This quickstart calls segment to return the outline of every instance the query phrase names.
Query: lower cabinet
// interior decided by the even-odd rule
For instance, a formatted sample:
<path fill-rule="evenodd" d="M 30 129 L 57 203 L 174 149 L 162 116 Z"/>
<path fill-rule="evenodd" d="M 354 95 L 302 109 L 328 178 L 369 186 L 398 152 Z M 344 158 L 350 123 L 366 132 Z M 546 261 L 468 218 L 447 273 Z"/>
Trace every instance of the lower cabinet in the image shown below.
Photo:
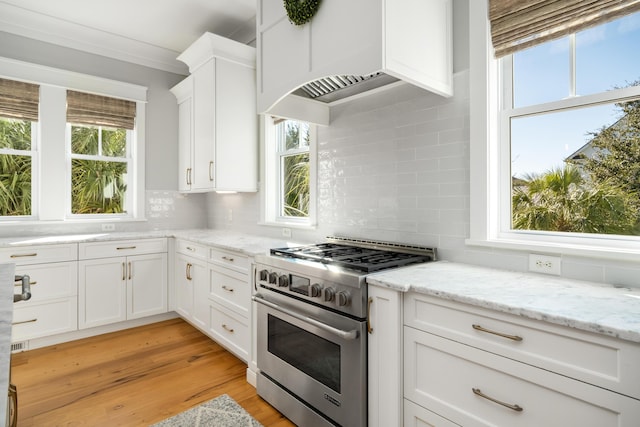
<path fill-rule="evenodd" d="M 0 262 L 11 262 L 16 264 L 15 271 L 17 275 L 29 275 L 31 284 L 31 299 L 13 304 L 12 342 L 16 343 L 63 333 L 76 331 L 78 327 L 77 316 L 77 256 L 76 245 L 66 244 L 62 245 L 32 246 L 15 249 L 0 249 Z"/>
<path fill-rule="evenodd" d="M 80 243 L 80 255 L 87 254 L 126 254 L 126 256 L 117 256 L 105 258 L 83 259 L 79 262 L 79 291 L 79 309 L 78 318 L 79 328 L 84 329 L 163 313 L 167 312 L 167 264 L 166 239 L 156 239 L 156 242 L 145 242 L 139 246 L 136 242 Z M 164 252 L 140 253 L 146 250 L 159 250 L 164 248 Z"/>
<path fill-rule="evenodd" d="M 245 362 L 249 360 L 250 339 L 249 318 L 250 297 L 249 268 L 250 262 L 247 256 L 242 254 L 213 248 L 179 239 L 176 244 L 175 290 L 176 310 L 178 314 Z"/>
<path fill-rule="evenodd" d="M 416 293 L 403 294 L 387 288 L 370 286 L 369 383 L 369 427 L 393 425 L 446 427 L 461 426 L 482 427 L 497 426 L 524 427 L 555 426 L 616 427 L 637 427 L 640 416 L 639 345 L 599 334 L 594 334 Z"/>

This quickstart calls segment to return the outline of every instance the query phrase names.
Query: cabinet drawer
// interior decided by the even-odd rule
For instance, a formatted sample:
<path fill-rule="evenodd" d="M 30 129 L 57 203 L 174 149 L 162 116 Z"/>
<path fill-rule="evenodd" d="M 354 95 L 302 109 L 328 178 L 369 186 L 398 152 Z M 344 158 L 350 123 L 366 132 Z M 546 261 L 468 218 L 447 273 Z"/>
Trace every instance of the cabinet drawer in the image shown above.
<path fill-rule="evenodd" d="M 77 330 L 77 297 L 72 297 L 41 304 L 26 306 L 15 305 L 13 316 L 12 337 L 12 342 L 18 342 Z"/>
<path fill-rule="evenodd" d="M 460 426 L 424 408 L 417 405 L 409 400 L 404 399 L 404 427 L 460 427 Z"/>
<path fill-rule="evenodd" d="M 65 244 L 63 245 L 24 246 L 9 248 L 4 248 L 0 249 L 0 263 L 13 263 L 17 265 L 23 265 L 41 263 L 72 261 L 77 260 L 77 244 Z"/>
<path fill-rule="evenodd" d="M 227 267 L 232 268 L 238 271 L 243 272 L 248 274 L 250 266 L 249 258 L 246 256 L 235 252 L 227 251 L 215 248 L 210 248 L 210 262 Z"/>
<path fill-rule="evenodd" d="M 205 246 L 188 241 L 184 240 L 176 240 L 176 252 L 187 255 L 191 257 L 200 259 L 207 260 L 209 248 Z"/>
<path fill-rule="evenodd" d="M 464 426 L 502 426 L 519 427 L 562 426 L 600 427 L 604 426 L 635 427 L 640 416 L 640 401 L 547 371 L 405 326 L 405 370 L 404 375 L 405 397 L 447 419 Z"/>
<path fill-rule="evenodd" d="M 250 287 L 247 281 L 247 276 L 232 270 L 218 267 L 210 270 L 210 297 L 222 305 L 240 314 L 245 317 L 248 317 L 250 302 Z"/>
<path fill-rule="evenodd" d="M 157 239 L 151 239 L 129 240 L 101 242 L 79 243 L 79 259 L 90 259 L 114 257 L 153 253 L 167 252 L 167 243 L 166 238 L 161 238 Z"/>
<path fill-rule="evenodd" d="M 405 299 L 405 324 L 412 327 L 555 372 L 640 399 L 640 369 L 637 369 L 637 362 L 640 358 L 640 345 L 606 336 L 581 331 L 544 322 L 492 311 L 417 294 L 406 294 Z"/>
<path fill-rule="evenodd" d="M 248 355 L 250 344 L 250 335 L 247 320 L 228 310 L 213 301 L 210 301 L 210 322 L 209 331 L 212 338 L 244 361 L 248 362 Z"/>
<path fill-rule="evenodd" d="M 47 264 L 38 264 L 16 267 L 16 274 L 20 275 L 25 274 L 30 275 L 31 289 L 31 298 L 20 305 L 30 305 L 39 303 L 50 299 L 63 298 L 77 295 L 77 261 Z M 21 283 L 15 283 L 17 294 L 21 288 Z"/>

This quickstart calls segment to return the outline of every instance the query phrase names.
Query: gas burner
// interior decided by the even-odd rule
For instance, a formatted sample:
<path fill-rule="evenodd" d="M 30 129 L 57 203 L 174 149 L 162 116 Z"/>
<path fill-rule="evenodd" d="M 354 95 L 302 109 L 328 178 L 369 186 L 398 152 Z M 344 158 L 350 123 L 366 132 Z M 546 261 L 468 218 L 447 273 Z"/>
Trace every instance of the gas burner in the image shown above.
<path fill-rule="evenodd" d="M 299 259 L 316 262 L 364 273 L 369 273 L 385 269 L 399 267 L 416 263 L 428 262 L 435 259 L 435 249 L 389 243 L 347 239 L 334 237 L 333 240 L 339 240 L 340 243 L 331 242 L 299 247 L 271 249 L 271 254 L 278 257 Z"/>

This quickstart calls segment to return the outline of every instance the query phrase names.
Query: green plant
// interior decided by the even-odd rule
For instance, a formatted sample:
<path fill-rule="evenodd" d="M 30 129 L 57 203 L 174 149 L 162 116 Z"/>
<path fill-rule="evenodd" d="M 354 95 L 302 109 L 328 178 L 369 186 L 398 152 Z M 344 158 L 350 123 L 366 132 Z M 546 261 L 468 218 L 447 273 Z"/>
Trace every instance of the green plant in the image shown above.
<path fill-rule="evenodd" d="M 299 26 L 304 24 L 311 20 L 319 8 L 320 0 L 284 0 L 284 6 L 290 21 L 294 24 Z"/>

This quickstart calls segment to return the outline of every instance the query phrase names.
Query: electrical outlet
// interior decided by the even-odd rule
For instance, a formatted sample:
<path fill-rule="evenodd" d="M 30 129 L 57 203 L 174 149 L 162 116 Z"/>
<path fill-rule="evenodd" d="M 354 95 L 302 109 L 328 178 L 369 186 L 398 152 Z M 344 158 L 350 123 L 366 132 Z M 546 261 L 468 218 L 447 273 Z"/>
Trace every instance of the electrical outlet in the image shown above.
<path fill-rule="evenodd" d="M 103 224 L 101 225 L 102 231 L 115 231 L 115 224 Z"/>
<path fill-rule="evenodd" d="M 283 228 L 282 231 L 282 236 L 285 237 L 291 237 L 291 229 L 289 228 Z"/>
<path fill-rule="evenodd" d="M 529 271 L 553 275 L 561 275 L 561 257 L 549 256 L 537 254 L 529 254 Z"/>

